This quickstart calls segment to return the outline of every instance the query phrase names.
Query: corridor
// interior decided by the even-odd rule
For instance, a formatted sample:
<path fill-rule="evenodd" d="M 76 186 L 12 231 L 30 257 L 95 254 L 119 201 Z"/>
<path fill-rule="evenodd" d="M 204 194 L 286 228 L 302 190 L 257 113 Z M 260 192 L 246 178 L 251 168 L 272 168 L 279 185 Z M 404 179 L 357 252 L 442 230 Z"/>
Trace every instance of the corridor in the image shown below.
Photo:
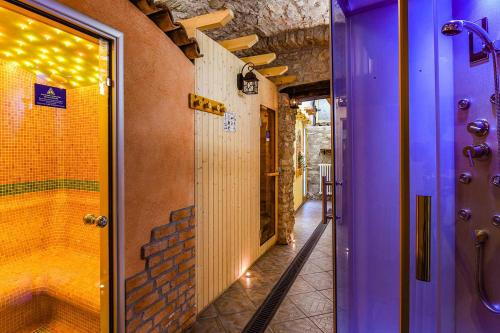
<path fill-rule="evenodd" d="M 241 332 L 295 256 L 305 243 L 321 220 L 321 201 L 308 201 L 298 211 L 295 218 L 294 242 L 288 246 L 276 245 L 251 266 L 243 276 L 221 295 L 200 314 L 196 323 L 191 332 Z M 329 226 L 323 235 L 277 313 L 266 332 L 297 332 L 293 329 L 309 332 L 327 332 L 328 327 L 332 328 L 333 316 L 333 305 L 332 300 L 333 292 L 333 265 L 331 253 L 331 227 Z"/>

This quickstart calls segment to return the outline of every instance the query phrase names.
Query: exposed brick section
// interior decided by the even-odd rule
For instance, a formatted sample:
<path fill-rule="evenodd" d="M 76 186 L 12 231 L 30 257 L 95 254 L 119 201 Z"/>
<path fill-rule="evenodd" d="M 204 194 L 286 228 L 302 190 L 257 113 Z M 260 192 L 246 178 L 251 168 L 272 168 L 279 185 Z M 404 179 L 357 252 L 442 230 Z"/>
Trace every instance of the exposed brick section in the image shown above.
<path fill-rule="evenodd" d="M 169 223 L 152 229 L 150 242 L 141 247 L 141 256 L 145 261 L 145 270 L 131 277 L 126 280 L 126 325 L 128 333 L 150 332 L 182 332 L 188 329 L 194 323 L 196 316 L 194 282 L 195 284 L 195 229 L 194 206 L 171 212 Z"/>

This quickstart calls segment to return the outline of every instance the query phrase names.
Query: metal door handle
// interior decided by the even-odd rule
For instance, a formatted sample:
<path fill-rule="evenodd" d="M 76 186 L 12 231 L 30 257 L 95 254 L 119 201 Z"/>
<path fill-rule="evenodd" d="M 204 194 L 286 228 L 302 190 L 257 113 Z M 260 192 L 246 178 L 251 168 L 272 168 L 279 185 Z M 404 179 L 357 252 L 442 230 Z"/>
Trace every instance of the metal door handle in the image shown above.
<path fill-rule="evenodd" d="M 423 196 L 417 195 L 416 219 L 417 223 L 416 224 L 417 229 L 416 236 L 416 278 L 421 281 L 430 282 L 431 278 L 430 264 L 431 258 L 431 196 Z"/>
<path fill-rule="evenodd" d="M 95 225 L 100 228 L 103 228 L 107 226 L 108 224 L 108 218 L 105 216 L 100 216 L 96 217 L 96 216 L 92 214 L 88 214 L 84 216 L 83 220 L 85 224 Z"/>

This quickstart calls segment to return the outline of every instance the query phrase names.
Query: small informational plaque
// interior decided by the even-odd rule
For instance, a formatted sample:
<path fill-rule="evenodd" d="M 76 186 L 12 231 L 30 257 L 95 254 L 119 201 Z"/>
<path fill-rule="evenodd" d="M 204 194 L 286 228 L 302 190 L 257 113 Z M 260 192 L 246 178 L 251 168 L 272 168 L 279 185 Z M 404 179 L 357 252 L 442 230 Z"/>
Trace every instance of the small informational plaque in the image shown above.
<path fill-rule="evenodd" d="M 225 112 L 224 115 L 224 131 L 227 132 L 236 132 L 236 113 L 232 112 Z"/>
<path fill-rule="evenodd" d="M 35 105 L 66 109 L 66 89 L 63 89 L 55 87 L 39 84 L 35 84 Z"/>

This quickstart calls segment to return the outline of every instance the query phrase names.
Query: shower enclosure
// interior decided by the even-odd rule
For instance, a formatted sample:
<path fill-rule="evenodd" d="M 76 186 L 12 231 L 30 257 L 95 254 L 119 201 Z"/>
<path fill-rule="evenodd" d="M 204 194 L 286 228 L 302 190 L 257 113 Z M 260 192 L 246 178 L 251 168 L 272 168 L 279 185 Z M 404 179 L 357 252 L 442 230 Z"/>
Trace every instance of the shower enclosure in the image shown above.
<path fill-rule="evenodd" d="M 495 48 L 500 48 L 500 42 L 488 43 L 500 39 L 500 6 L 497 0 L 384 1 L 370 0 L 332 1 L 332 45 L 335 139 L 336 221 L 336 332 L 379 333 L 402 332 L 441 332 L 445 333 L 496 332 L 500 326 L 500 286 L 497 281 L 500 274 L 500 181 L 498 115 L 495 68 Z"/>
<path fill-rule="evenodd" d="M 110 88 L 107 83 L 110 76 L 110 41 L 84 30 L 16 1 L 0 1 L 0 282 L 0 331 L 8 333 L 31 332 L 110 332 L 110 250 L 112 244 L 110 184 L 112 178 L 110 149 L 112 130 Z"/>

